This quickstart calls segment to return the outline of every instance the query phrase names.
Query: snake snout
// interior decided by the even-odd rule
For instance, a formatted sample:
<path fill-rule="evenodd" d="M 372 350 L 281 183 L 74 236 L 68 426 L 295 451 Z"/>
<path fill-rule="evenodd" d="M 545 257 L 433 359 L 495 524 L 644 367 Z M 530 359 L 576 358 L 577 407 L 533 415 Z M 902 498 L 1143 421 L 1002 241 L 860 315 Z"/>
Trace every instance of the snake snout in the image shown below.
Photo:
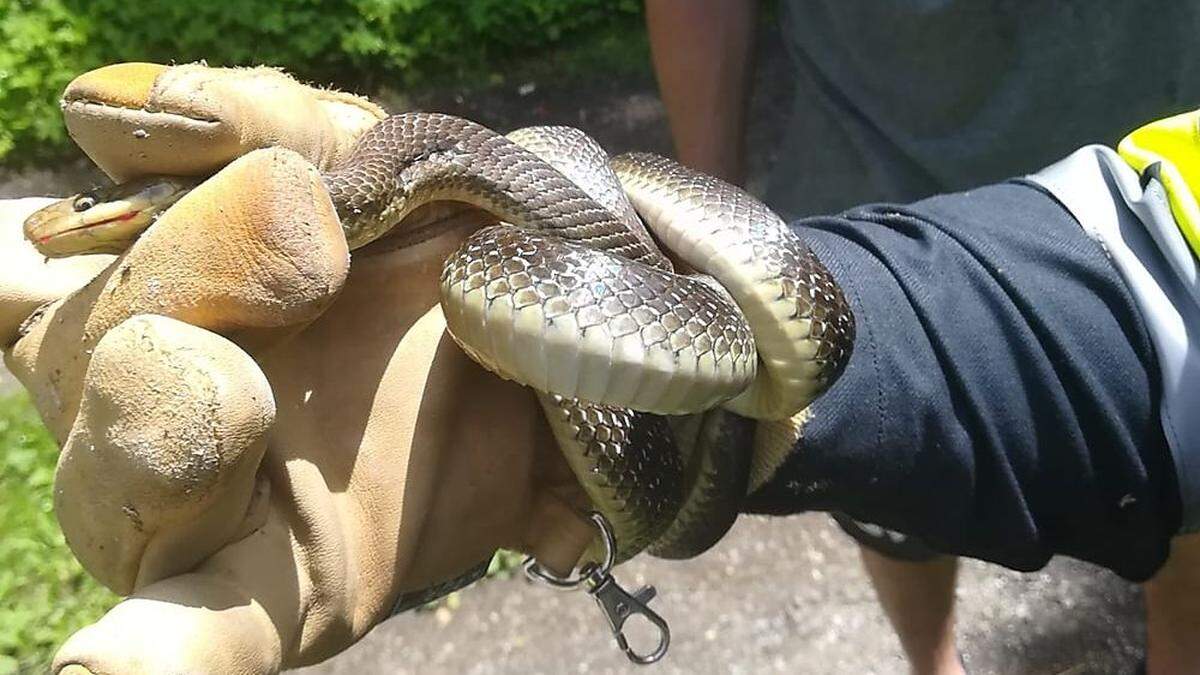
<path fill-rule="evenodd" d="M 24 223 L 24 236 L 46 257 L 63 257 L 85 253 L 122 252 L 168 208 L 194 187 L 196 181 L 171 177 L 149 177 L 127 183 L 94 190 L 55 202 L 29 216 Z"/>

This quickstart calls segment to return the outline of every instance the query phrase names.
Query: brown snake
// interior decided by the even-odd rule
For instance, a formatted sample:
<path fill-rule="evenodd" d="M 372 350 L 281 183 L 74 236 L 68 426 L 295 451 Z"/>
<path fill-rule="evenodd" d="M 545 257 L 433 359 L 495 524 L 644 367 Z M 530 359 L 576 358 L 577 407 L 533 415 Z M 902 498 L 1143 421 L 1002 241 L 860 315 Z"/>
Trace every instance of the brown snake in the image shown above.
<path fill-rule="evenodd" d="M 451 335 L 473 359 L 496 373 L 536 389 L 570 466 L 597 509 L 613 523 L 620 560 L 647 548 L 660 555 L 683 558 L 703 551 L 725 533 L 746 490 L 752 423 L 738 416 L 785 422 L 806 407 L 842 370 L 854 341 L 853 316 L 832 277 L 798 237 L 769 209 L 736 187 L 649 154 L 624 155 L 609 162 L 597 144 L 579 131 L 563 128 L 525 129 L 506 137 L 470 121 L 440 114 L 410 113 L 388 117 L 363 135 L 345 164 L 323 176 L 352 250 L 381 237 L 421 205 L 436 201 L 465 202 L 490 212 L 503 224 L 479 230 L 445 261 L 441 278 L 443 307 Z M 191 185 L 168 178 L 153 178 L 56 203 L 28 218 L 25 233 L 45 254 L 57 256 L 125 248 Z M 644 229 L 637 214 L 684 265 L 709 277 L 678 274 Z"/>

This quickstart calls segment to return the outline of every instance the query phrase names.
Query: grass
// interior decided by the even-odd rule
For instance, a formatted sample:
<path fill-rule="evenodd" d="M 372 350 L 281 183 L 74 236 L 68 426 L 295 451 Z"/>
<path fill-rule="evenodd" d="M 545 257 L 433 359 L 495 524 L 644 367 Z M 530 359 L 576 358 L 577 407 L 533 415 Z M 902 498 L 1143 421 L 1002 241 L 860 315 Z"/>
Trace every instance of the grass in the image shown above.
<path fill-rule="evenodd" d="M 25 394 L 0 396 L 0 674 L 24 672 L 45 672 L 54 651 L 69 634 L 99 618 L 118 599 L 88 576 L 68 550 L 52 510 L 52 485 L 58 450 Z"/>

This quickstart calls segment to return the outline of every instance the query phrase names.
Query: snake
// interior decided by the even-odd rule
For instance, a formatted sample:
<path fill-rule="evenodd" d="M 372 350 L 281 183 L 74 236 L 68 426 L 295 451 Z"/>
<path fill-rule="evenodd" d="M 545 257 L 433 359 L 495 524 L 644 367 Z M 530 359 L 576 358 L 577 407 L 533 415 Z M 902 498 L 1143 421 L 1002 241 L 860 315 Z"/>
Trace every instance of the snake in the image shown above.
<path fill-rule="evenodd" d="M 532 127 L 504 135 L 470 120 L 438 113 L 415 112 L 390 115 L 362 134 L 345 161 L 321 175 L 352 252 L 398 229 L 409 214 L 432 202 L 460 202 L 491 213 L 498 223 L 474 231 L 444 262 L 440 277 L 441 302 L 450 336 L 473 359 L 488 370 L 534 389 L 562 452 L 589 500 L 612 523 L 620 562 L 643 550 L 665 557 L 691 557 L 708 548 L 728 530 L 746 490 L 756 421 L 784 424 L 806 408 L 843 371 L 854 344 L 854 318 L 841 289 L 804 241 L 764 204 L 736 186 L 651 153 L 628 153 L 611 159 L 591 137 L 571 127 Z M 125 251 L 156 218 L 197 184 L 197 178 L 148 176 L 56 201 L 25 221 L 25 236 L 47 257 Z M 587 555 L 603 555 L 594 541 Z"/>

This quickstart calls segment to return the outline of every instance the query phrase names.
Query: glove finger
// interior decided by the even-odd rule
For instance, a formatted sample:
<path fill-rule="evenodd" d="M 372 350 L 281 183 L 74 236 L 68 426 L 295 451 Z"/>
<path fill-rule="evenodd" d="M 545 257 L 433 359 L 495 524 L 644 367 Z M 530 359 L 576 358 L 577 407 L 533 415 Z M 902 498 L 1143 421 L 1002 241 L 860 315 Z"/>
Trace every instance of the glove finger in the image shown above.
<path fill-rule="evenodd" d="M 258 510 L 250 508 L 256 492 L 256 475 L 275 412 L 272 390 L 256 363 L 232 342 L 205 330 L 161 316 L 139 315 L 110 330 L 96 347 L 85 378 L 81 409 L 58 463 L 55 487 L 55 512 L 68 543 L 87 571 L 119 595 L 152 582 L 190 569 L 217 550 L 262 523 L 244 522 Z"/>

